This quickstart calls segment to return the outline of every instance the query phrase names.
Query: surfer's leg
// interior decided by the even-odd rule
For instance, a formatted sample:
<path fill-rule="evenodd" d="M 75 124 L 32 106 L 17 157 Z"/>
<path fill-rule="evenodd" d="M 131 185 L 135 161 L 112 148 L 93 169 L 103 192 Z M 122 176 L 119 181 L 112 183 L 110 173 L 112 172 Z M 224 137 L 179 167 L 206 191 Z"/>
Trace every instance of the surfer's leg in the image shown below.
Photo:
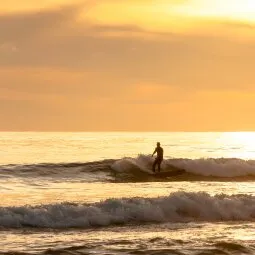
<path fill-rule="evenodd" d="M 158 161 L 158 172 L 160 172 L 160 161 Z"/>
<path fill-rule="evenodd" d="M 157 160 L 156 158 L 153 164 L 153 172 L 155 172 L 155 169 L 157 164 Z"/>
<path fill-rule="evenodd" d="M 154 173 L 156 171 L 156 167 L 159 167 L 159 162 L 160 162 L 159 158 L 156 158 L 153 164 L 153 171 Z"/>
<path fill-rule="evenodd" d="M 156 166 L 158 169 L 159 165 L 159 160 L 160 159 L 156 158 L 153 164 L 153 172 L 156 172 Z"/>
<path fill-rule="evenodd" d="M 158 172 L 162 171 L 161 170 L 161 166 L 162 160 L 160 158 L 158 161 Z"/>

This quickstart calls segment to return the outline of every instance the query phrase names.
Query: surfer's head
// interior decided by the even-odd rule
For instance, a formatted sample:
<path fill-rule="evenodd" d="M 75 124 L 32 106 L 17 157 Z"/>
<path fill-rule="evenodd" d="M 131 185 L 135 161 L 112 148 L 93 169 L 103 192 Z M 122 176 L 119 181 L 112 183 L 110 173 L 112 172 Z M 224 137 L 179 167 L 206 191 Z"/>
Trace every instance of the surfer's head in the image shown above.
<path fill-rule="evenodd" d="M 157 142 L 157 146 L 159 147 L 160 146 L 160 142 Z"/>

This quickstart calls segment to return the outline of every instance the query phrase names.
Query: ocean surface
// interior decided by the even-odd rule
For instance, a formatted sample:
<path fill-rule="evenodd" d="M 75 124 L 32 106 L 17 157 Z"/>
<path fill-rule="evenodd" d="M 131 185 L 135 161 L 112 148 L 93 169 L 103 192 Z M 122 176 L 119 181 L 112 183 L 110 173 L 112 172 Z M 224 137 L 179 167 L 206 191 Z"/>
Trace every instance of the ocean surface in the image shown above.
<path fill-rule="evenodd" d="M 134 255 L 189 254 L 195 255 L 222 254 L 255 254 L 255 133 L 137 133 L 133 132 L 83 133 L 34 133 L 30 132 L 16 133 L 1 132 L 0 137 L 0 254 L 73 254 L 130 254 Z M 177 173 L 167 176 L 153 175 L 151 171 L 153 160 L 151 156 L 159 140 L 164 150 L 163 173 Z"/>

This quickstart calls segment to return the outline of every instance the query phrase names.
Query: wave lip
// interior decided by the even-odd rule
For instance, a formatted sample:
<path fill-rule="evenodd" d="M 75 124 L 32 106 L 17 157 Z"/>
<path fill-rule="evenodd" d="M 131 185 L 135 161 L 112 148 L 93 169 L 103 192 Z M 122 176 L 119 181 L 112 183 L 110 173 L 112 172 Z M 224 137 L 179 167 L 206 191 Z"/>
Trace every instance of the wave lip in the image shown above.
<path fill-rule="evenodd" d="M 161 223 L 168 222 L 194 222 L 204 221 L 208 222 L 223 221 L 255 221 L 255 196 L 241 195 L 235 195 L 229 196 L 224 194 L 212 196 L 206 193 L 197 193 L 177 192 L 165 197 L 153 198 L 109 199 L 99 203 L 89 204 L 73 204 L 67 203 L 47 205 L 43 205 L 35 207 L 26 206 L 20 207 L 0 207 L 0 227 L 5 228 L 22 228 L 26 227 L 45 228 L 85 228 L 109 226 L 118 224 L 153 223 L 157 222 Z"/>

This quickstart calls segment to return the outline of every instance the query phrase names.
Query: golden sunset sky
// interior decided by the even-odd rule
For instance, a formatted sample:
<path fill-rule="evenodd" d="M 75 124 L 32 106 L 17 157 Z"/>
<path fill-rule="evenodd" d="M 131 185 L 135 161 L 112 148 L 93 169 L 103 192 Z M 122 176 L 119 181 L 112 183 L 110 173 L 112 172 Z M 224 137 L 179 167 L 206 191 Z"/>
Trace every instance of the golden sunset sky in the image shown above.
<path fill-rule="evenodd" d="M 2 131 L 238 131 L 255 130 L 255 0 L 93 0 L 89 1 L 61 0 L 8 0 L 0 4 L 0 114 Z"/>

